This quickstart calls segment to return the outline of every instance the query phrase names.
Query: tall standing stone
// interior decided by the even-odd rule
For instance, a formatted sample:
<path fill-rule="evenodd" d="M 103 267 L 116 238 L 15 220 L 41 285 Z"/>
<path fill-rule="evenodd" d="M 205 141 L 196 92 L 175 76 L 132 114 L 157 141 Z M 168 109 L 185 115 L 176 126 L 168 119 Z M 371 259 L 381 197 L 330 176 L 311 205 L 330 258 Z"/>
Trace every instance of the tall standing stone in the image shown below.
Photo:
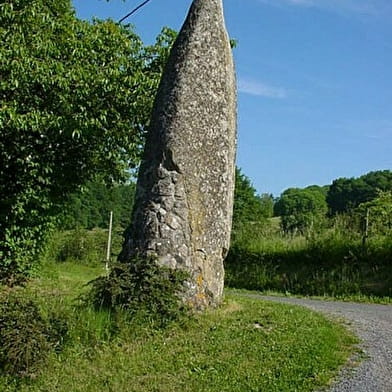
<path fill-rule="evenodd" d="M 191 278 L 184 289 L 183 299 L 198 308 L 216 304 L 221 300 L 224 281 L 223 260 L 227 253 L 230 239 L 234 186 L 236 135 L 236 97 L 235 76 L 231 49 L 224 23 L 222 0 L 194 0 L 186 20 L 173 47 L 160 84 L 154 107 L 143 159 L 139 174 L 132 224 L 127 233 L 120 261 L 127 262 L 134 254 L 155 255 L 161 265 L 189 271 Z"/>

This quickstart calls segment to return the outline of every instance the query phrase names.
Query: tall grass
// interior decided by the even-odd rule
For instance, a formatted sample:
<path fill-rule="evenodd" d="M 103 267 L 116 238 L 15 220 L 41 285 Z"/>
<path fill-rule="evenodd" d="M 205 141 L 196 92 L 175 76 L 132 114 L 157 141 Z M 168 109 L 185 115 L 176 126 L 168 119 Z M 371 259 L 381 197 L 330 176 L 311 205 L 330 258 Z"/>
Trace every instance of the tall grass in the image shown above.
<path fill-rule="evenodd" d="M 252 233 L 238 234 L 234 242 L 226 261 L 226 285 L 230 287 L 258 290 L 271 290 L 306 295 L 321 295 L 336 296 L 353 295 L 392 296 L 392 233 L 383 236 L 372 235 L 364 245 L 361 233 L 350 228 L 346 221 L 338 219 L 331 226 L 305 236 L 295 236 L 285 235 L 278 230 L 276 226 L 263 229 Z"/>

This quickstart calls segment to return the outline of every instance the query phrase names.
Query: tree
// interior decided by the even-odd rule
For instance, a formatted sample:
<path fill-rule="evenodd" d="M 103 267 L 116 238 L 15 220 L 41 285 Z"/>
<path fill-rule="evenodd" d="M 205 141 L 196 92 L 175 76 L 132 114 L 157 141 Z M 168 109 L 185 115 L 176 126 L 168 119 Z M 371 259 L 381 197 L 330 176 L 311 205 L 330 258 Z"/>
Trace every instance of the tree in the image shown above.
<path fill-rule="evenodd" d="M 259 196 L 259 197 L 261 205 L 261 208 L 263 212 L 263 217 L 265 218 L 269 218 L 273 217 L 274 211 L 274 203 L 275 203 L 273 195 L 268 193 L 264 193 Z"/>
<path fill-rule="evenodd" d="M 119 227 L 125 228 L 130 223 L 135 191 L 135 183 L 123 184 L 118 184 L 112 187 L 108 187 L 103 182 L 89 182 L 84 188 L 83 192 L 73 193 L 65 207 L 60 223 L 60 227 L 64 229 L 71 229 L 82 228 L 91 229 L 99 227 L 104 228 L 108 227 L 109 212 L 113 210 L 114 220 L 114 224 Z"/>
<path fill-rule="evenodd" d="M 109 184 L 124 179 L 125 168 L 137 167 L 154 97 L 173 36 L 170 30 L 164 30 L 153 47 L 145 47 L 130 26 L 122 27 L 109 20 L 90 23 L 76 19 L 69 0 L 1 0 L 0 6 L 0 150 L 0 281 L 19 274 L 26 275 L 31 270 L 47 232 L 68 196 L 89 180 L 97 176 Z"/>
<path fill-rule="evenodd" d="M 303 234 L 314 225 L 314 224 L 325 216 L 327 211 L 327 205 L 325 195 L 322 187 L 312 186 L 304 189 L 296 188 L 289 188 L 282 193 L 275 205 L 275 215 L 281 216 L 282 229 L 286 232 L 294 233 L 294 232 L 298 231 Z"/>
<path fill-rule="evenodd" d="M 328 191 L 327 198 L 328 206 L 331 214 L 344 213 L 356 208 L 361 204 L 372 200 L 377 197 L 380 191 L 392 191 L 392 171 L 388 170 L 384 170 L 382 171 L 378 171 L 370 172 L 358 178 L 341 178 L 334 180 Z"/>
<path fill-rule="evenodd" d="M 260 222 L 270 216 L 270 195 L 264 195 L 263 200 L 258 196 L 255 189 L 251 183 L 250 179 L 242 173 L 240 169 L 236 168 L 235 188 L 233 214 L 233 227 L 235 231 L 243 225 Z"/>
<path fill-rule="evenodd" d="M 373 234 L 387 235 L 392 233 L 392 191 L 388 191 L 386 192 L 380 191 L 377 197 L 368 202 L 360 204 L 356 211 L 362 218 L 362 220 L 367 219 L 367 231 L 369 231 Z"/>

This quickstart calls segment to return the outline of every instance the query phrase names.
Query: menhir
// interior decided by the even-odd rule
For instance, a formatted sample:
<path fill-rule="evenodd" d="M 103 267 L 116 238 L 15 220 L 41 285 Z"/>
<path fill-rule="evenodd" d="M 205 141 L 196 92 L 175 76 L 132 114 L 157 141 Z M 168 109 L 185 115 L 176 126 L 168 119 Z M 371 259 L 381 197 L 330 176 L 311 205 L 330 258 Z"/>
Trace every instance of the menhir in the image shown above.
<path fill-rule="evenodd" d="M 119 261 L 127 262 L 136 254 L 146 256 L 153 255 L 161 265 L 188 270 L 190 277 L 182 294 L 182 299 L 198 309 L 218 304 L 222 298 L 224 279 L 223 261 L 229 248 L 233 203 L 236 141 L 236 83 L 231 48 L 224 22 L 222 0 L 195 0 L 174 45 L 161 81 L 155 102 L 143 160 L 139 173 L 132 223 L 127 232 L 123 249 Z"/>

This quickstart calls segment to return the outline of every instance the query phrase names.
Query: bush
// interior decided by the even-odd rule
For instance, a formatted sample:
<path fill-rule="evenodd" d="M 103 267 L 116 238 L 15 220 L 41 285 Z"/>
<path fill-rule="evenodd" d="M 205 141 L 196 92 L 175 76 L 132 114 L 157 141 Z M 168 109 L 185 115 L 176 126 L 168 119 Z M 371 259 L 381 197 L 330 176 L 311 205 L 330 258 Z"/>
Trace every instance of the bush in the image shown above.
<path fill-rule="evenodd" d="M 106 257 L 107 237 L 107 231 L 101 229 L 89 230 L 82 229 L 78 229 L 54 233 L 54 234 L 48 244 L 45 257 L 48 261 L 65 262 L 71 261 L 88 265 L 96 265 L 102 263 Z M 119 244 L 121 240 L 120 232 L 113 232 L 113 252 L 118 252 Z"/>
<path fill-rule="evenodd" d="M 64 240 L 58 250 L 56 257 L 56 261 L 63 262 L 71 261 L 80 262 L 87 264 L 94 264 L 103 260 L 106 245 L 104 235 L 97 236 L 86 232 L 85 230 L 78 229 L 64 234 Z M 98 234 L 104 234 L 103 232 Z"/>
<path fill-rule="evenodd" d="M 43 316 L 37 304 L 30 299 L 22 296 L 13 291 L 0 295 L 0 369 L 5 373 L 16 375 L 29 375 L 40 367 L 52 350 L 58 350 L 62 347 L 67 331 L 67 323 L 63 318 L 51 314 L 46 317 Z"/>
<path fill-rule="evenodd" d="M 186 312 L 186 307 L 179 297 L 180 292 L 183 290 L 183 285 L 188 276 L 186 272 L 172 269 L 158 265 L 155 259 L 151 258 L 135 257 L 130 262 L 122 264 L 119 263 L 114 266 L 109 276 L 105 277 L 100 277 L 90 282 L 92 289 L 88 296 L 87 301 L 92 303 L 96 308 L 119 309 L 124 309 L 131 317 L 142 316 L 160 326 L 164 326 L 171 321 L 178 319 Z"/>

